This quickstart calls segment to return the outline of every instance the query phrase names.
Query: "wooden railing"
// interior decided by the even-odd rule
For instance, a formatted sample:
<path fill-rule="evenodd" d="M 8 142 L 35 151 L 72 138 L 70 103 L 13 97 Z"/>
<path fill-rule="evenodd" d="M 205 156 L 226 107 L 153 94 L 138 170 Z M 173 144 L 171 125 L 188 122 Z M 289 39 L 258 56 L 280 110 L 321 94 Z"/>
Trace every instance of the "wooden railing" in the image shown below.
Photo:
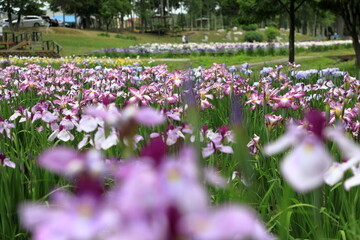
<path fill-rule="evenodd" d="M 43 50 L 53 50 L 60 55 L 62 55 L 63 47 L 56 42 L 51 40 L 47 40 L 49 41 L 44 41 L 46 48 Z"/>
<path fill-rule="evenodd" d="M 25 32 L 21 33 L 7 32 L 3 32 L 3 41 L 6 42 L 12 42 L 15 44 L 17 44 L 24 41 L 41 41 L 43 40 L 42 33 L 40 32 L 33 32 L 29 33 Z"/>
<path fill-rule="evenodd" d="M 38 54 L 42 56 L 61 57 L 63 51 L 63 47 L 56 42 L 51 40 L 44 41 L 41 32 L 33 32 L 29 33 L 23 32 L 24 33 L 3 32 L 2 40 L 0 40 L 0 46 L 4 46 L 3 47 L 0 55 L 22 55 L 29 56 Z"/>

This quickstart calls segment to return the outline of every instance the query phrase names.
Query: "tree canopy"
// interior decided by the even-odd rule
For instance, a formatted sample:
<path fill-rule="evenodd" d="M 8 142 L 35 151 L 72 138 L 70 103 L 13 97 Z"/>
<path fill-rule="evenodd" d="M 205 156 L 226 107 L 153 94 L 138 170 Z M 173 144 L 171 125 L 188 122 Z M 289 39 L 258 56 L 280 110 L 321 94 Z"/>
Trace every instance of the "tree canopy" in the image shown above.
<path fill-rule="evenodd" d="M 360 17 L 360 0 L 321 0 L 317 2 L 319 7 L 323 9 L 328 10 L 334 13 L 334 14 L 342 16 L 343 20 L 348 31 L 352 38 L 353 46 L 356 56 L 356 63 L 355 61 L 356 66 L 360 67 L 360 47 L 359 38 L 358 33 L 359 35 Z"/>
<path fill-rule="evenodd" d="M 7 16 L 9 20 L 9 25 L 10 29 L 17 28 L 20 21 L 19 21 L 22 15 L 29 15 L 31 14 L 40 15 L 44 14 L 44 11 L 40 8 L 44 6 L 42 1 L 34 0 L 0 0 L 0 9 L 7 14 Z M 12 21 L 13 20 L 16 15 L 18 20 L 16 26 L 13 26 Z"/>

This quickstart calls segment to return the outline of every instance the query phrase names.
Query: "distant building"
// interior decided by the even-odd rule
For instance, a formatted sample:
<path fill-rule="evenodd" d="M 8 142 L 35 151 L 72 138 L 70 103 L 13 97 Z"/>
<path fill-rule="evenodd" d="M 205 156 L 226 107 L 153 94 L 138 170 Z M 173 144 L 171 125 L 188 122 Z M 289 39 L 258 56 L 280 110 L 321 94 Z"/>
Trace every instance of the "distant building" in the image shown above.
<path fill-rule="evenodd" d="M 134 25 L 134 29 L 135 28 L 140 26 L 141 22 L 140 18 L 130 18 L 128 19 L 127 19 L 123 22 L 125 22 L 125 28 L 131 28 L 132 26 L 132 21 Z"/>

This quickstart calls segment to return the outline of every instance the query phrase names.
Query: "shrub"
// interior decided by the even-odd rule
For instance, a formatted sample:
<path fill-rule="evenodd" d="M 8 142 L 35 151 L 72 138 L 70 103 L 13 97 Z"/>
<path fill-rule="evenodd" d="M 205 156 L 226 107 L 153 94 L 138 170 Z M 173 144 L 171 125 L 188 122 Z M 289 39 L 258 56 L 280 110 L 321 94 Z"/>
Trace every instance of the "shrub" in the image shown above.
<path fill-rule="evenodd" d="M 248 31 L 254 31 L 258 29 L 258 25 L 256 24 L 248 24 L 250 25 L 245 25 L 241 28 L 243 28 L 243 30 Z"/>
<path fill-rule="evenodd" d="M 246 49 L 245 53 L 247 54 L 245 55 L 252 56 L 254 55 L 254 51 L 253 47 L 249 47 L 251 48 Z"/>
<path fill-rule="evenodd" d="M 110 37 L 110 34 L 106 32 L 102 33 L 101 33 L 96 36 L 106 37 Z"/>
<path fill-rule="evenodd" d="M 234 55 L 240 55 L 245 53 L 245 50 L 242 48 L 241 48 L 237 50 L 235 54 L 234 52 Z"/>
<path fill-rule="evenodd" d="M 321 52 L 323 48 L 324 47 L 320 46 L 312 45 L 314 46 L 310 46 L 308 49 L 309 51 L 314 52 Z"/>
<path fill-rule="evenodd" d="M 277 36 L 280 36 L 280 31 L 276 28 L 273 27 L 269 27 L 265 30 L 265 34 L 268 42 L 273 42 L 275 40 Z"/>
<path fill-rule="evenodd" d="M 288 53 L 288 48 L 282 47 L 280 48 L 279 49 L 279 55 L 287 55 Z"/>
<path fill-rule="evenodd" d="M 267 50 L 267 55 L 274 56 L 276 51 L 275 52 L 275 48 L 273 46 L 269 46 Z"/>
<path fill-rule="evenodd" d="M 199 56 L 206 56 L 206 52 L 204 51 L 199 51 Z"/>
<path fill-rule="evenodd" d="M 224 52 L 224 55 L 229 56 L 233 56 L 234 55 L 233 52 L 229 51 L 228 52 Z"/>
<path fill-rule="evenodd" d="M 219 54 L 219 52 L 208 52 L 207 54 L 210 56 L 218 56 Z"/>
<path fill-rule="evenodd" d="M 265 56 L 265 51 L 263 47 L 257 47 L 255 50 L 255 54 L 259 56 Z"/>
<path fill-rule="evenodd" d="M 125 36 L 120 34 L 115 35 L 115 38 L 124 39 L 131 40 L 135 40 L 136 42 L 137 38 L 135 36 L 129 35 Z"/>
<path fill-rule="evenodd" d="M 307 49 L 304 47 L 296 47 L 296 52 L 300 53 L 301 52 L 305 52 Z"/>
<path fill-rule="evenodd" d="M 263 40 L 263 36 L 262 34 L 255 31 L 249 31 L 244 34 L 244 40 L 247 42 L 262 42 Z"/>
<path fill-rule="evenodd" d="M 176 54 L 175 54 L 171 51 L 170 51 L 164 54 L 165 59 L 166 58 L 174 58 Z"/>

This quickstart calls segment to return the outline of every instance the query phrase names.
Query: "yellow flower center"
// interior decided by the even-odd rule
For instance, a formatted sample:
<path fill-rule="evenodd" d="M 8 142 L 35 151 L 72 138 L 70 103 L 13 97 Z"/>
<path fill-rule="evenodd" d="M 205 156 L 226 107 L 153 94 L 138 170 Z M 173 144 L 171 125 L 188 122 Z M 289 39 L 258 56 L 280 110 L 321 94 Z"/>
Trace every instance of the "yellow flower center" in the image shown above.
<path fill-rule="evenodd" d="M 314 145 L 310 143 L 305 143 L 304 145 L 304 149 L 306 152 L 310 152 L 313 151 L 314 147 Z"/>
<path fill-rule="evenodd" d="M 181 177 L 181 176 L 180 172 L 176 169 L 172 168 L 174 169 L 170 169 L 167 174 L 167 178 L 171 181 L 176 181 L 180 179 Z"/>

